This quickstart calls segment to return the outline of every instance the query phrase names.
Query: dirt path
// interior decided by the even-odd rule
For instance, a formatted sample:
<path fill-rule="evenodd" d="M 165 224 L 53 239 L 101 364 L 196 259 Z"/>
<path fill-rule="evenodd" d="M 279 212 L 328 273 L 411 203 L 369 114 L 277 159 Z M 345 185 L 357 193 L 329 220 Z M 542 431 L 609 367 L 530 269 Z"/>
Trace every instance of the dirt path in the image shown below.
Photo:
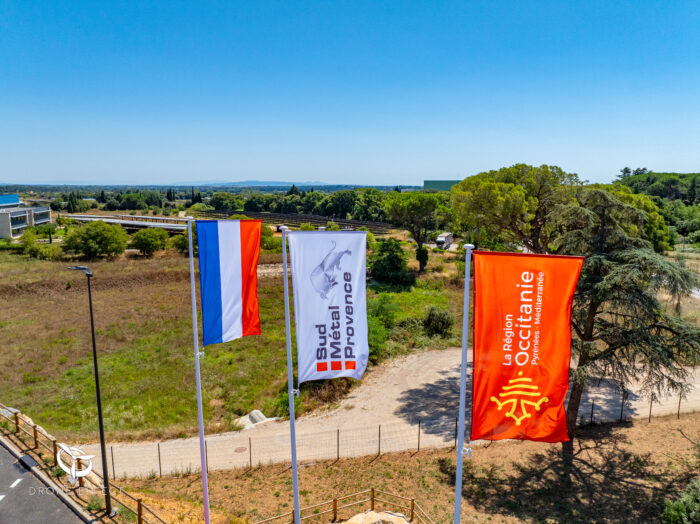
<path fill-rule="evenodd" d="M 362 384 L 336 408 L 302 417 L 296 422 L 298 459 L 305 462 L 332 458 L 369 455 L 383 452 L 416 449 L 420 438 L 420 447 L 441 447 L 453 444 L 458 403 L 460 350 L 453 348 L 409 355 L 384 364 L 367 375 Z M 266 463 L 290 461 L 289 421 L 264 423 L 247 430 L 207 436 L 207 450 L 210 469 L 226 469 Z M 197 437 L 167 441 L 160 443 L 160 464 L 157 444 L 153 442 L 114 444 L 108 453 L 110 466 L 113 452 L 116 477 L 199 470 L 199 446 Z M 593 406 L 593 419 L 598 422 L 620 419 L 622 397 L 610 382 L 603 380 L 592 385 L 581 401 L 580 418 L 588 422 Z M 622 411 L 625 418 L 641 418 L 649 415 L 649 401 L 631 391 Z M 700 372 L 692 378 L 695 388 L 681 406 L 681 412 L 700 410 Z M 677 413 L 678 397 L 652 404 L 654 416 Z M 89 453 L 100 454 L 97 445 L 87 445 L 82 448 Z M 99 459 L 93 463 L 99 470 Z"/>

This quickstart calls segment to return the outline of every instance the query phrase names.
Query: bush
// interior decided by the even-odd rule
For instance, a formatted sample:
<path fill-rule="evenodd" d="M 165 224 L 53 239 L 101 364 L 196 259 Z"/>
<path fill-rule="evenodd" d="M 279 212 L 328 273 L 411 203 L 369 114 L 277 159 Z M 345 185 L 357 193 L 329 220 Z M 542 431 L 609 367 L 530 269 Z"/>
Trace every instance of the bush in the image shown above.
<path fill-rule="evenodd" d="M 189 245 L 188 236 L 185 234 L 179 234 L 174 236 L 173 236 L 170 242 L 171 247 L 177 251 L 183 253 L 188 253 L 189 249 Z"/>
<path fill-rule="evenodd" d="M 263 224 L 261 232 L 261 247 L 262 249 L 276 253 L 282 253 L 282 241 L 280 237 L 275 237 L 273 232 L 271 228 Z"/>
<path fill-rule="evenodd" d="M 308 223 L 302 223 L 300 226 L 300 230 L 303 231 L 313 231 L 317 229 L 312 225 L 313 224 L 306 222 Z"/>
<path fill-rule="evenodd" d="M 168 234 L 163 228 L 145 228 L 135 233 L 132 238 L 131 245 L 133 248 L 138 249 L 141 254 L 147 256 L 152 256 L 156 251 L 165 249 L 169 238 Z"/>
<path fill-rule="evenodd" d="M 380 293 L 377 298 L 369 301 L 368 304 L 368 315 L 375 317 L 381 320 L 382 324 L 389 329 L 393 328 L 395 321 L 395 314 L 399 307 L 387 293 Z"/>
<path fill-rule="evenodd" d="M 274 402 L 273 408 L 276 416 L 289 417 L 289 396 L 287 390 L 279 393 Z M 301 398 L 294 396 L 294 404 L 295 414 L 298 415 L 300 411 L 301 405 Z"/>
<path fill-rule="evenodd" d="M 661 516 L 664 523 L 669 524 L 688 524 L 700 522 L 700 480 L 696 479 L 691 481 L 687 488 L 682 494 L 680 498 L 672 502 L 667 500 L 665 503 L 665 508 Z"/>
<path fill-rule="evenodd" d="M 360 231 L 365 231 L 366 233 L 366 237 L 367 249 L 371 251 L 375 249 L 377 243 L 375 235 L 371 232 L 370 232 L 366 226 L 362 226 L 357 230 Z"/>
<path fill-rule="evenodd" d="M 421 268 L 425 267 L 428 261 L 429 256 L 428 249 L 424 246 L 420 247 L 422 248 L 416 248 L 416 259 L 419 263 Z"/>
<path fill-rule="evenodd" d="M 387 331 L 381 319 L 370 315 L 367 316 L 368 327 L 369 362 L 376 365 L 380 360 L 386 348 L 387 336 Z"/>
<path fill-rule="evenodd" d="M 449 311 L 432 306 L 423 321 L 423 327 L 427 335 L 432 336 L 439 335 L 444 338 L 449 337 L 454 321 Z"/>
<path fill-rule="evenodd" d="M 377 280 L 384 283 L 405 286 L 411 286 L 415 281 L 415 276 L 407 270 L 407 265 L 406 256 L 401 247 L 400 243 L 396 239 L 391 238 L 379 242 L 377 249 L 370 254 L 369 263 L 371 276 Z"/>
<path fill-rule="evenodd" d="M 113 257 L 124 252 L 127 245 L 128 236 L 124 230 L 118 225 L 110 225 L 100 220 L 89 223 L 79 228 L 73 230 L 65 237 L 64 246 L 66 252 L 80 254 L 89 259 L 101 256 Z"/>
<path fill-rule="evenodd" d="M 326 225 L 326 231 L 340 231 L 340 227 L 339 226 L 336 222 L 332 221 L 328 221 Z"/>

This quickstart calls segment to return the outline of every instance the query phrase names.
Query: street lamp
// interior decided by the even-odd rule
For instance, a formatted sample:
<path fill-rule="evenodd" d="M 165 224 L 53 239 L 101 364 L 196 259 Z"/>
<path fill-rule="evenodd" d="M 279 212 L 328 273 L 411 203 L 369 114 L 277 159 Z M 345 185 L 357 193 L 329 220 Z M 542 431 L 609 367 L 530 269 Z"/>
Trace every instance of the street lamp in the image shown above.
<path fill-rule="evenodd" d="M 93 358 L 96 392 L 99 426 L 101 450 L 103 480 L 104 484 L 105 505 L 107 515 L 113 515 L 111 502 L 111 498 L 109 484 L 109 473 L 107 467 L 107 461 L 101 400 L 95 334 L 93 311 L 91 292 L 91 279 L 93 275 L 92 271 L 86 266 L 72 266 L 67 269 L 82 271 L 87 278 L 92 342 Z"/>

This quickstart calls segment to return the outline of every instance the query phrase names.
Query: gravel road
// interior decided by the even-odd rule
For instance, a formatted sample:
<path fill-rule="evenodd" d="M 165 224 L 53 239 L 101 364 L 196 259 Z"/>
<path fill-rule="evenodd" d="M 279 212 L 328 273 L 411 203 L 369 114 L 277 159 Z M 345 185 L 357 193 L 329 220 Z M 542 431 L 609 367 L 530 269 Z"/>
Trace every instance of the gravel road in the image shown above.
<path fill-rule="evenodd" d="M 453 445 L 458 402 L 460 349 L 452 349 L 417 353 L 385 363 L 366 375 L 361 386 L 357 388 L 335 408 L 304 416 L 297 420 L 297 444 L 299 461 L 309 461 L 375 454 L 381 452 L 416 449 L 420 438 L 420 448 Z M 210 469 L 226 469 L 273 462 L 286 462 L 290 460 L 289 421 L 262 423 L 248 430 L 206 436 Z M 153 442 L 113 444 L 114 464 L 117 477 L 199 470 L 198 438 L 168 440 L 160 444 L 160 464 L 157 444 Z M 621 395 L 608 380 L 595 381 L 582 400 L 580 415 L 583 420 L 590 420 L 592 404 L 594 421 L 618 420 L 621 412 Z M 648 417 L 649 401 L 631 392 L 622 412 L 625 418 Z M 693 377 L 695 388 L 681 405 L 682 412 L 700 409 L 700 374 L 696 372 Z M 678 397 L 663 400 L 652 405 L 654 416 L 677 413 Z M 95 445 L 80 446 L 86 452 L 99 455 L 99 447 Z M 99 471 L 100 459 L 96 457 L 93 464 Z"/>

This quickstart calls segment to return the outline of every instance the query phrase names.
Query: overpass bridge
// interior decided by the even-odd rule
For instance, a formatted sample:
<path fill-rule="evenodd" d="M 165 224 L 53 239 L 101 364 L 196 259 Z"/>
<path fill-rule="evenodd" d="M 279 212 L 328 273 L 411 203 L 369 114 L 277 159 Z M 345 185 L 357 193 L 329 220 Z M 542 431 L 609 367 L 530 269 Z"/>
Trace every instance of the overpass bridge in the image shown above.
<path fill-rule="evenodd" d="M 79 222 L 87 222 L 102 221 L 109 224 L 116 224 L 121 226 L 128 231 L 134 231 L 149 228 L 160 228 L 165 230 L 172 234 L 183 233 L 187 231 L 187 219 L 179 218 L 114 214 L 116 215 L 97 215 L 75 214 L 61 214 L 60 216 Z"/>

